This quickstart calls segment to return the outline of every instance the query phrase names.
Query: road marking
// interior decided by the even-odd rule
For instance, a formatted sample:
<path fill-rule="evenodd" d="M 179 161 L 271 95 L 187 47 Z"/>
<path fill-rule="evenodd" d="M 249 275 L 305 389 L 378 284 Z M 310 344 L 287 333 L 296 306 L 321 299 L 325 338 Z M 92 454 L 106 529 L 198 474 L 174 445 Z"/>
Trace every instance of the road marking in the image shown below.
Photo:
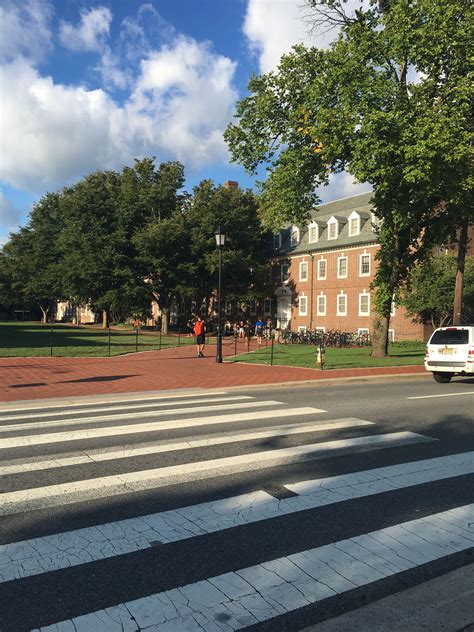
<path fill-rule="evenodd" d="M 452 393 L 438 394 L 434 395 L 418 396 L 407 397 L 408 401 L 409 400 L 423 399 L 432 398 L 451 397 L 469 395 L 474 395 L 474 391 L 469 391 L 471 392 Z"/>
<path fill-rule="evenodd" d="M 72 404 L 67 402 L 55 403 L 50 403 L 46 400 L 37 406 L 31 406 L 20 408 L 14 408 L 9 405 L 4 403 L 0 404 L 0 413 L 11 412 L 28 412 L 36 410 L 67 408 L 75 408 L 79 409 L 87 406 L 104 404 L 108 405 L 113 402 L 109 399 L 99 399 L 87 402 L 75 403 Z M 116 394 L 117 399 L 112 401 L 117 401 L 117 403 L 128 403 L 132 405 L 141 403 L 146 400 L 151 402 L 156 401 L 199 397 L 201 391 L 203 397 L 209 393 L 208 389 L 197 388 L 195 392 L 187 393 L 176 393 L 172 395 L 166 394 L 150 397 L 148 397 L 146 392 L 140 394 L 140 399 L 135 398 L 130 400 L 122 399 L 119 393 Z M 212 391 L 212 395 L 227 395 L 228 391 Z"/>
<path fill-rule="evenodd" d="M 363 471 L 344 475 L 287 485 L 285 487 L 299 490 L 302 495 L 280 501 L 262 490 L 158 513 L 113 522 L 0 546 L 0 581 L 4 582 L 147 549 L 157 541 L 166 544 L 247 524 L 287 515 L 352 499 L 370 496 L 389 490 L 399 489 L 474 473 L 474 452 L 469 452 Z"/>
<path fill-rule="evenodd" d="M 155 445 L 147 445 L 143 447 L 129 447 L 111 451 L 85 450 L 76 456 L 64 456 L 31 462 L 30 460 L 24 460 L 0 467 L 0 476 L 44 470 L 81 464 L 113 460 L 167 452 L 172 451 L 198 448 L 231 443 L 283 436 L 288 436 L 354 427 L 360 427 L 374 424 L 369 421 L 352 418 L 330 420 L 324 423 L 314 422 L 308 425 L 294 424 L 279 426 L 274 426 L 262 431 L 244 432 L 178 442 Z"/>
<path fill-rule="evenodd" d="M 271 619 L 325 599 L 466 550 L 473 546 L 474 526 L 474 504 L 435 514 L 297 553 L 144 597 L 71 619 L 52 626 L 41 628 L 41 632 L 63 629 L 70 623 L 74 629 L 121 632 L 132 619 L 140 630 L 166 624 L 167 629 L 202 632 L 203 629 L 216 629 L 216 621 L 224 621 L 228 629 L 238 629 Z"/>
<path fill-rule="evenodd" d="M 288 408 L 269 411 L 260 411 L 240 413 L 174 420 L 133 424 L 67 431 L 44 434 L 10 437 L 0 440 L 0 449 L 8 448 L 57 443 L 102 437 L 119 436 L 129 434 L 139 434 L 149 432 L 155 432 L 163 430 L 188 428 L 201 426 L 243 422 L 244 421 L 254 421 L 262 419 L 301 416 L 326 412 L 319 409 L 308 407 L 300 407 L 298 408 Z"/>
<path fill-rule="evenodd" d="M 259 401 L 253 400 L 240 403 L 220 404 L 209 406 L 192 407 L 161 411 L 150 411 L 122 413 L 117 415 L 108 415 L 92 417 L 86 417 L 71 419 L 65 419 L 49 421 L 33 422 L 22 424 L 13 424 L 5 426 L 0 426 L 0 433 L 33 429 L 48 429 L 54 427 L 59 427 L 73 425 L 77 425 L 118 420 L 135 419 L 140 419 L 148 417 L 167 417 L 182 414 L 206 412 L 217 412 L 228 410 L 251 408 L 274 406 L 283 404 L 283 402 L 271 400 Z"/>
<path fill-rule="evenodd" d="M 232 473 L 272 467 L 282 464 L 324 458 L 330 455 L 384 448 L 436 440 L 431 438 L 405 431 L 401 432 L 360 437 L 252 453 L 247 454 L 125 473 L 3 493 L 0 508 L 0 515 L 8 515 L 25 511 L 104 497 L 148 489 L 156 489 L 163 486 L 205 479 Z"/>
<path fill-rule="evenodd" d="M 0 417 L 0 423 L 6 421 L 27 419 L 32 418 L 36 419 L 50 417 L 57 417 L 65 415 L 91 413 L 130 410 L 131 406 L 114 406 L 90 408 L 86 410 L 63 410 L 59 412 L 41 413 L 36 413 L 30 414 Z M 191 399 L 184 402 L 186 404 L 216 403 L 229 401 L 248 400 L 255 400 L 250 396 L 229 396 L 225 397 L 211 397 Z M 133 405 L 133 411 L 145 408 L 161 408 L 167 406 L 183 406 L 183 401 L 169 402 L 156 402 L 152 401 L 151 403 L 142 403 Z"/>

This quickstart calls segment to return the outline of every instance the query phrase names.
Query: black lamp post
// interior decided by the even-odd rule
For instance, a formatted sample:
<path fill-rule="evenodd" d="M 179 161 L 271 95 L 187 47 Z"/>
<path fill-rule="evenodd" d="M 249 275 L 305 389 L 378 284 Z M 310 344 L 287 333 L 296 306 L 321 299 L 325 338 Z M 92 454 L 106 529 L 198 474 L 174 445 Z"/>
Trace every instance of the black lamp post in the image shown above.
<path fill-rule="evenodd" d="M 216 244 L 219 250 L 218 284 L 218 327 L 217 338 L 216 363 L 222 363 L 222 333 L 221 292 L 222 270 L 222 252 L 226 237 L 224 229 L 220 226 L 215 231 Z"/>

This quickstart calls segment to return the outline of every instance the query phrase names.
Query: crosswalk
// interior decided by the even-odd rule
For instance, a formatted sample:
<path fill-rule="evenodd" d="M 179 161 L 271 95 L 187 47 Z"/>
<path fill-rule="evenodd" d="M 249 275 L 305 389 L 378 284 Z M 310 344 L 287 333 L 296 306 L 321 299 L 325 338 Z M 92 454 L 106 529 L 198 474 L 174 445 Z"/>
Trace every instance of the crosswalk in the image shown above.
<path fill-rule="evenodd" d="M 324 620 L 323 605 L 370 586 L 375 590 L 394 580 L 442 564 L 461 565 L 474 548 L 474 505 L 467 490 L 474 477 L 474 452 L 445 454 L 435 438 L 408 431 L 382 432 L 374 422 L 354 417 L 332 418 L 330 411 L 310 406 L 290 406 L 281 401 L 230 393 L 205 391 L 134 399 L 44 407 L 15 407 L 0 412 L 0 626 L 2 632 L 21 630 L 95 632 L 152 630 L 166 632 L 254 629 L 297 630 L 309 621 Z"/>

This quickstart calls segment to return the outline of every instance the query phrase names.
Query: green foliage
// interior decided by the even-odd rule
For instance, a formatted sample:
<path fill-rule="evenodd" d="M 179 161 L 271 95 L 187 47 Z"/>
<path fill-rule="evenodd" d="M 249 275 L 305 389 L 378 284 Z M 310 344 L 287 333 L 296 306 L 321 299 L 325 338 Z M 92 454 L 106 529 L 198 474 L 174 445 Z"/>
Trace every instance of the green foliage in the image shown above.
<path fill-rule="evenodd" d="M 424 322 L 430 322 L 433 326 L 438 327 L 447 324 L 452 316 L 452 308 L 454 296 L 456 273 L 456 258 L 451 255 L 437 255 L 417 265 L 411 272 L 406 289 L 402 296 L 402 303 L 407 310 L 408 314 Z M 470 256 L 466 261 L 464 277 L 463 308 L 462 310 L 468 320 L 474 318 L 474 261 Z"/>
<path fill-rule="evenodd" d="M 282 58 L 277 71 L 249 80 L 249 95 L 238 103 L 234 122 L 228 126 L 225 136 L 233 158 L 254 173 L 260 164 L 266 164 L 270 176 L 261 184 L 262 210 L 266 222 L 272 229 L 287 222 L 303 224 L 315 197 L 314 186 L 327 182 L 328 173 L 346 169 L 357 181 L 371 183 L 376 215 L 381 219 L 379 263 L 374 285 L 378 290 L 376 301 L 382 332 L 387 334 L 390 303 L 398 287 L 407 277 L 410 267 L 432 250 L 433 245 L 454 236 L 457 228 L 472 207 L 472 70 L 468 62 L 473 32 L 472 3 L 462 0 L 394 0 L 388 2 L 372 2 L 369 10 L 360 9 L 351 18 L 344 18 L 344 0 L 309 0 L 310 7 L 327 6 L 342 24 L 338 40 L 327 50 L 307 49 L 299 45 Z"/>

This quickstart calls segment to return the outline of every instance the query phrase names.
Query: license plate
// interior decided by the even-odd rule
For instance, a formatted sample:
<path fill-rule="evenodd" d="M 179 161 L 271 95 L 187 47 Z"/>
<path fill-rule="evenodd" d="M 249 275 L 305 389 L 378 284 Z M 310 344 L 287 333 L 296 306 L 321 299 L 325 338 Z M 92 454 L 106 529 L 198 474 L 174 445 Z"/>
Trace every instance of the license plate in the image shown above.
<path fill-rule="evenodd" d="M 452 355 L 455 351 L 455 349 L 453 348 L 445 348 L 440 350 L 440 353 L 446 355 Z"/>

